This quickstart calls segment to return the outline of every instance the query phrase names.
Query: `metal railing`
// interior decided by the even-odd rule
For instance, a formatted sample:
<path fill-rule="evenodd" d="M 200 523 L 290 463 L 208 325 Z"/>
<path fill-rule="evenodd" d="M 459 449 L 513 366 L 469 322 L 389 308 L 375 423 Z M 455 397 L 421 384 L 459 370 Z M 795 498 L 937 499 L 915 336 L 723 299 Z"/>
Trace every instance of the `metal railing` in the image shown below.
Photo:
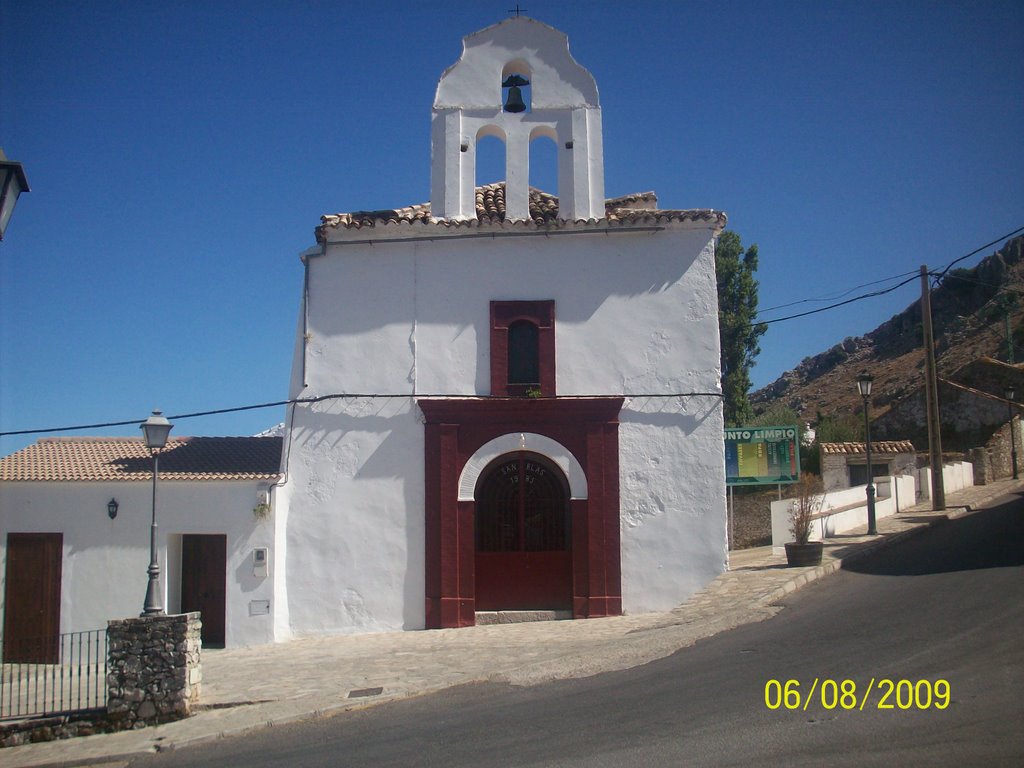
<path fill-rule="evenodd" d="M 28 640 L 18 639 L 6 643 L 0 636 L 0 719 L 21 718 L 105 707 L 107 695 L 107 630 L 102 629 Z"/>

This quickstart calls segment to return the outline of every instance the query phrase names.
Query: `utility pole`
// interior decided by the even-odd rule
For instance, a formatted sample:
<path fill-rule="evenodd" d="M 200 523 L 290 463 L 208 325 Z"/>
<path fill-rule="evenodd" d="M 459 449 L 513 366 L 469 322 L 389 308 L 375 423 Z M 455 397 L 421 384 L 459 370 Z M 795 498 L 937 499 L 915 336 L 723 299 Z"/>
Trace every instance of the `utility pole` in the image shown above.
<path fill-rule="evenodd" d="M 923 331 L 923 339 L 926 365 L 926 404 L 931 476 L 931 487 L 932 507 L 934 511 L 942 511 L 946 509 L 943 476 L 943 468 L 937 384 L 937 377 L 930 297 L 930 290 L 927 266 L 923 264 L 920 268 L 921 286 L 921 308 Z"/>

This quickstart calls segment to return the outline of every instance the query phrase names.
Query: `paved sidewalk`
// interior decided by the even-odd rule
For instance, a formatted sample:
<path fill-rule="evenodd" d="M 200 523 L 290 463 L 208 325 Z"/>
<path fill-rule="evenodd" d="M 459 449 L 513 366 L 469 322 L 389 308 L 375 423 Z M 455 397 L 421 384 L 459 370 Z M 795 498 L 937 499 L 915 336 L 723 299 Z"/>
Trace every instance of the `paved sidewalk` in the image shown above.
<path fill-rule="evenodd" d="M 960 516 L 1012 491 L 1024 492 L 1024 481 L 1005 480 L 947 495 L 947 513 L 933 513 L 927 503 L 878 522 L 879 536 L 844 534 L 826 542 L 822 565 L 810 568 L 790 568 L 767 547 L 731 552 L 730 570 L 676 609 L 663 613 L 584 620 L 495 625 L 458 629 L 308 638 L 269 646 L 231 650 L 206 650 L 203 654 L 202 708 L 194 717 L 171 724 L 138 730 L 0 749 L 1 766 L 63 766 L 122 763 L 134 755 L 175 748 L 245 731 L 436 691 L 470 682 L 493 681 L 524 685 L 624 669 L 653 661 L 725 630 L 769 618 L 782 609 L 772 603 L 804 585 L 836 571 L 845 562 L 910 535 L 939 520 Z"/>

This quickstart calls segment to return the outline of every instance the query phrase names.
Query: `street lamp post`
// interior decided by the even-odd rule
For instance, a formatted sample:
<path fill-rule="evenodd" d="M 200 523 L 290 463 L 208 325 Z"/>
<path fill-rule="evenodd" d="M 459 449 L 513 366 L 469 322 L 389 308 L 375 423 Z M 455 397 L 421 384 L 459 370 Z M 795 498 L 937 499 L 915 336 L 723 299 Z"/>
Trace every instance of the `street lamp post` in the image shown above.
<path fill-rule="evenodd" d="M 150 450 L 153 460 L 152 510 L 150 545 L 150 561 L 148 569 L 148 584 L 142 616 L 164 615 L 159 579 L 160 573 L 157 551 L 158 526 L 156 520 L 158 471 L 158 454 L 165 447 L 172 424 L 164 417 L 159 409 L 154 409 L 151 416 L 139 426 L 143 432 L 145 445 Z"/>
<path fill-rule="evenodd" d="M 867 535 L 876 535 L 875 487 L 873 481 L 871 443 L 869 409 L 873 378 L 870 374 L 863 372 L 857 378 L 858 390 L 864 401 L 864 415 L 866 444 L 867 478 L 866 494 L 867 500 L 868 526 Z"/>
<path fill-rule="evenodd" d="M 1012 473 L 1013 479 L 1018 479 L 1018 461 L 1014 427 L 1013 424 L 1013 402 L 1015 399 L 1015 387 L 1009 384 L 1005 389 L 1005 395 L 1008 402 L 1008 423 L 1010 435 L 1011 447 Z"/>

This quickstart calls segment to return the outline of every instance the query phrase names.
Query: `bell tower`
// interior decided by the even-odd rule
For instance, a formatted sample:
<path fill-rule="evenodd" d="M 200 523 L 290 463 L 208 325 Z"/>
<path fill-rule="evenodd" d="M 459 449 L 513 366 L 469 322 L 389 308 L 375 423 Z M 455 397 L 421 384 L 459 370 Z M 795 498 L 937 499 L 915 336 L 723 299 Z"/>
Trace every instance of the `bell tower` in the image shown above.
<path fill-rule="evenodd" d="M 540 135 L 552 139 L 557 147 L 559 218 L 570 220 L 605 218 L 601 113 L 597 87 L 592 75 L 570 56 L 567 35 L 527 17 L 517 16 L 465 37 L 461 58 L 443 73 L 438 84 L 432 114 L 431 215 L 436 219 L 468 220 L 476 217 L 475 194 L 477 141 L 488 135 L 504 141 L 506 164 L 506 220 L 529 219 L 529 143 Z"/>

